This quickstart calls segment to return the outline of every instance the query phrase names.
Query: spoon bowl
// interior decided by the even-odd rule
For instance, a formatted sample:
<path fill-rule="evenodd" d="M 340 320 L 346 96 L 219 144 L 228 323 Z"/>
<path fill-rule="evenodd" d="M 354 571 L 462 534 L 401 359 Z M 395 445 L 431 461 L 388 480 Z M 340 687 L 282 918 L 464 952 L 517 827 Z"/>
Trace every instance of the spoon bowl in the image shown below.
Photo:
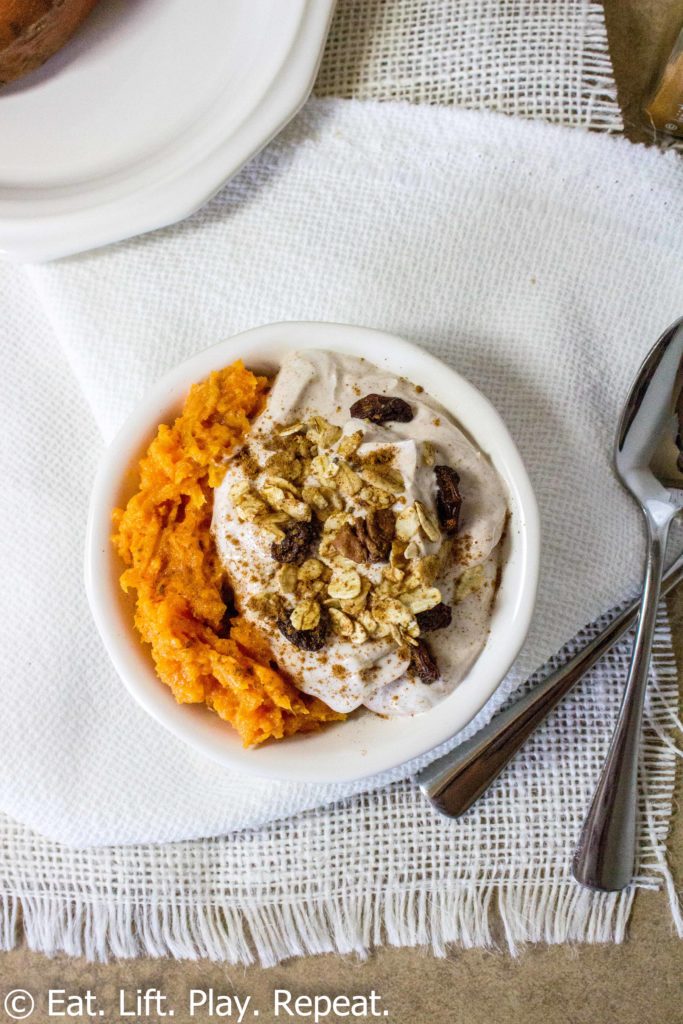
<path fill-rule="evenodd" d="M 632 879 L 635 855 L 638 751 L 646 686 L 669 527 L 683 507 L 683 317 L 664 332 L 643 363 L 637 375 L 622 414 L 616 439 L 615 464 L 619 477 L 643 510 L 647 532 L 647 556 L 644 586 L 629 672 L 618 721 L 589 813 L 584 824 L 572 867 L 577 881 L 591 888 L 606 891 L 622 890 Z"/>
<path fill-rule="evenodd" d="M 683 317 L 666 331 L 649 354 L 641 367 L 621 417 L 615 449 L 615 465 L 622 482 L 642 506 L 650 506 L 660 515 L 673 517 L 683 506 Z"/>

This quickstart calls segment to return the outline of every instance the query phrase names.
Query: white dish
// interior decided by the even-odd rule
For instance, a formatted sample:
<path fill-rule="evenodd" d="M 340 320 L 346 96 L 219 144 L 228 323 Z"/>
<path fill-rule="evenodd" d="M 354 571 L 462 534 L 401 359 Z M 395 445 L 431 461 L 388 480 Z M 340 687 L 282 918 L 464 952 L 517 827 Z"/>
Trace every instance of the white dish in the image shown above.
<path fill-rule="evenodd" d="M 540 533 L 538 510 L 530 482 L 516 447 L 500 417 L 481 393 L 447 366 L 410 342 L 378 331 L 338 324 L 294 322 L 257 327 L 209 348 L 171 371 L 147 396 L 117 435 L 104 457 L 93 487 L 86 541 L 85 578 L 89 601 L 99 632 L 121 679 L 135 699 L 166 728 L 211 758 L 244 773 L 273 778 L 313 782 L 350 781 L 384 772 L 427 752 L 456 734 L 475 716 L 503 679 L 526 637 L 533 610 L 539 569 Z M 157 678 L 148 651 L 142 646 L 132 626 L 132 600 L 123 594 L 117 582 L 123 568 L 111 544 L 111 511 L 126 501 L 137 487 L 137 462 L 161 423 L 171 421 L 179 411 L 191 384 L 240 357 L 250 369 L 273 373 L 289 349 L 322 348 L 364 357 L 379 366 L 401 374 L 436 398 L 489 456 L 508 489 L 510 514 L 504 568 L 485 648 L 460 686 L 433 709 L 415 717 L 385 720 L 366 712 L 312 734 L 294 737 L 247 751 L 234 731 L 204 706 L 177 705 L 169 689 Z"/>
<path fill-rule="evenodd" d="M 0 251 L 15 261 L 41 261 L 79 252 L 173 223 L 194 211 L 290 120 L 308 96 L 314 80 L 334 7 L 334 0 L 204 0 L 199 6 L 183 0 L 108 0 L 99 4 L 70 42 L 42 68 L 0 90 Z"/>

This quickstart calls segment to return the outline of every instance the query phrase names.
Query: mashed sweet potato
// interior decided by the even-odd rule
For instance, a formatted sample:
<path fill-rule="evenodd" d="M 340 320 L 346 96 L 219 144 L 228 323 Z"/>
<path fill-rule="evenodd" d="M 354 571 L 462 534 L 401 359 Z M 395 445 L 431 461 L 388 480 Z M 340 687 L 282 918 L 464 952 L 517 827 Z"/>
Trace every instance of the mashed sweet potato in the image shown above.
<path fill-rule="evenodd" d="M 114 546 L 127 567 L 120 579 L 123 590 L 136 590 L 135 625 L 143 641 L 149 644 L 158 674 L 180 703 L 205 703 L 235 728 L 246 747 L 318 727 L 324 722 L 344 718 L 318 700 L 302 693 L 275 667 L 266 641 L 250 623 L 238 616 L 230 618 L 230 590 L 210 532 L 214 488 L 221 482 L 225 457 L 249 429 L 251 420 L 262 410 L 268 387 L 268 379 L 255 376 L 238 361 L 192 387 L 181 414 L 171 426 L 162 424 L 140 463 L 140 488 L 124 508 L 114 510 Z"/>

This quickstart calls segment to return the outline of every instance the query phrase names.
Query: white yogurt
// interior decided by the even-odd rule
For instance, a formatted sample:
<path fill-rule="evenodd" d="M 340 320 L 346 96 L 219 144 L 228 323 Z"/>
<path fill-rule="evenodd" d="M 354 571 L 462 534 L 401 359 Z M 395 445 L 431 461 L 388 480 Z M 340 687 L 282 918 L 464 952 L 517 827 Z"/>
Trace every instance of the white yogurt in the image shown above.
<path fill-rule="evenodd" d="M 458 472 L 463 501 L 460 519 L 458 557 L 436 582 L 444 602 L 452 606 L 453 620 L 449 628 L 431 632 L 425 636 L 440 668 L 441 678 L 429 686 L 416 679 L 392 639 L 370 640 L 357 646 L 330 633 L 323 651 L 301 652 L 248 606 L 249 598 L 275 589 L 274 574 L 278 567 L 271 555 L 272 538 L 262 527 L 239 519 L 230 492 L 247 477 L 239 461 L 230 462 L 224 479 L 214 493 L 213 531 L 219 555 L 234 588 L 237 608 L 266 632 L 275 657 L 302 691 L 317 696 L 335 710 L 349 712 L 362 705 L 384 715 L 407 715 L 428 709 L 453 690 L 466 674 L 486 643 L 500 557 L 500 542 L 508 511 L 503 484 L 490 462 L 434 400 L 411 384 L 361 359 L 320 350 L 289 354 L 283 361 L 265 408 L 247 439 L 250 452 L 262 466 L 269 454 L 263 443 L 276 426 L 319 416 L 342 428 L 345 435 L 362 429 L 364 436 L 359 455 L 390 445 L 397 454 L 392 464 L 403 475 L 405 504 L 396 504 L 397 511 L 418 499 L 435 516 L 436 485 L 434 471 L 423 459 L 424 442 L 433 445 L 436 463 L 450 466 Z M 350 417 L 349 408 L 359 397 L 371 393 L 401 397 L 413 408 L 414 418 L 408 423 L 391 422 L 380 426 Z M 466 570 L 481 565 L 482 586 L 458 600 L 453 597 Z M 355 565 L 358 572 L 376 581 L 381 565 Z M 420 554 L 430 554 L 440 545 L 421 537 Z"/>

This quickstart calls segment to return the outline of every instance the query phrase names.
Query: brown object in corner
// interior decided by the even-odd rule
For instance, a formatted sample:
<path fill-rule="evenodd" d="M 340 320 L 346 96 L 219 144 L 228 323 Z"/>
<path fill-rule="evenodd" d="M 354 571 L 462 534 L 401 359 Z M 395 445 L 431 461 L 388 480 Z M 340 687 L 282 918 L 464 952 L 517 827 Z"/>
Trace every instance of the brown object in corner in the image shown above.
<path fill-rule="evenodd" d="M 656 88 L 645 109 L 654 129 L 683 139 L 683 31 L 682 29 L 669 59 L 661 75 Z"/>
<path fill-rule="evenodd" d="M 93 8 L 98 0 L 0 0 L 0 86 L 16 79 L 39 67 L 60 49 Z"/>

